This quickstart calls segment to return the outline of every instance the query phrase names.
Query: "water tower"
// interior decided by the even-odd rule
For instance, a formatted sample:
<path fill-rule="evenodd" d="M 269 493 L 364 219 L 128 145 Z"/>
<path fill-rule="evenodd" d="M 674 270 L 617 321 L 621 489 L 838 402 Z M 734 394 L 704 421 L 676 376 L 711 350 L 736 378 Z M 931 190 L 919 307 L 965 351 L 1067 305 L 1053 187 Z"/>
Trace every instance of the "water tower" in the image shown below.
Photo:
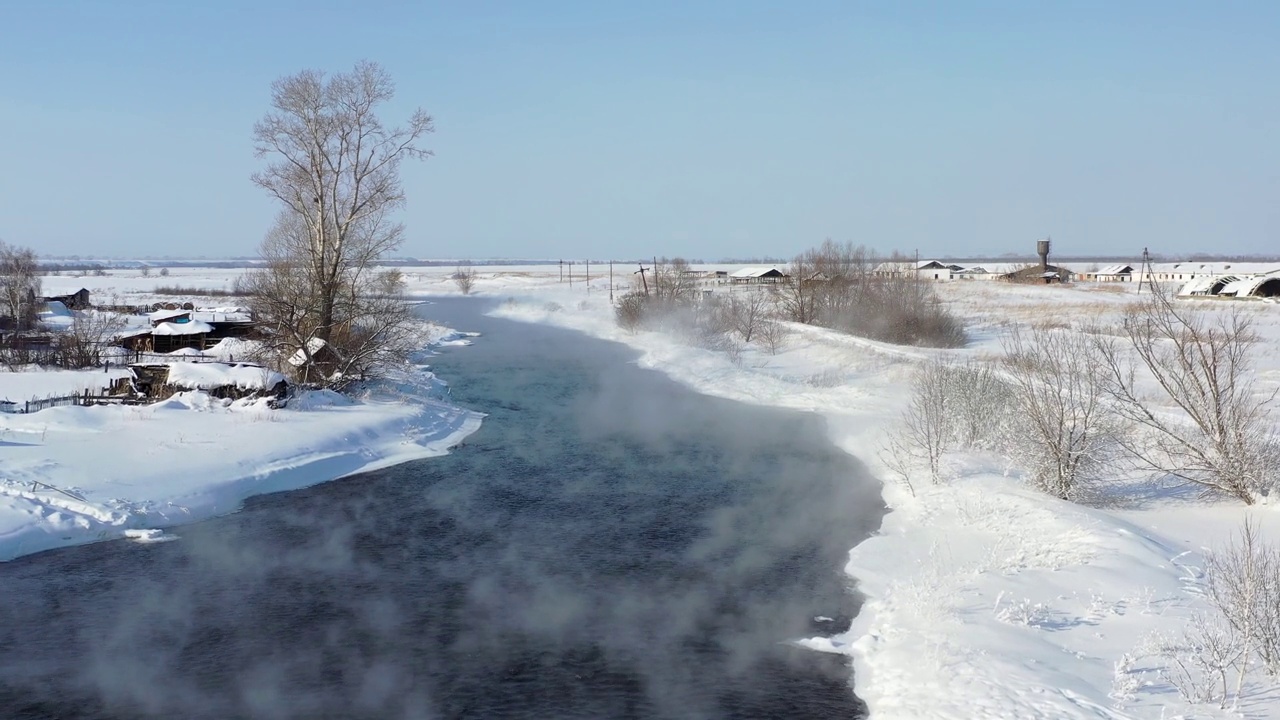
<path fill-rule="evenodd" d="M 1048 258 L 1050 250 L 1050 239 L 1037 240 L 1037 252 L 1040 258 L 1041 270 L 1043 272 L 1048 272 Z"/>

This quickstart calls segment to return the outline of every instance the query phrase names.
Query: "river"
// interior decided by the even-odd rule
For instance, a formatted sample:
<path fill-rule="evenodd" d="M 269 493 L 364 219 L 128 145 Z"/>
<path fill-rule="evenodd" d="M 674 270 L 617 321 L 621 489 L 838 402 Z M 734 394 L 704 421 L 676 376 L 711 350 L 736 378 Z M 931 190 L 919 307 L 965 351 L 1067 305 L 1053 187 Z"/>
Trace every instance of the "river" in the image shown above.
<path fill-rule="evenodd" d="M 456 328 L 481 332 L 471 347 L 448 347 L 426 361 L 450 384 L 453 402 L 488 413 L 481 429 L 449 455 L 290 492 L 251 498 L 237 514 L 175 529 L 180 541 L 150 545 L 116 541 L 56 550 L 0 564 L 0 717 L 13 718 L 846 718 L 861 714 L 846 658 L 796 648 L 790 640 L 845 630 L 858 605 L 842 570 L 847 550 L 877 528 L 883 511 L 876 484 L 858 462 L 833 447 L 818 416 L 756 407 L 700 395 L 634 363 L 633 350 L 564 330 L 486 317 L 480 300 L 447 300 L 425 306 L 423 313 Z"/>

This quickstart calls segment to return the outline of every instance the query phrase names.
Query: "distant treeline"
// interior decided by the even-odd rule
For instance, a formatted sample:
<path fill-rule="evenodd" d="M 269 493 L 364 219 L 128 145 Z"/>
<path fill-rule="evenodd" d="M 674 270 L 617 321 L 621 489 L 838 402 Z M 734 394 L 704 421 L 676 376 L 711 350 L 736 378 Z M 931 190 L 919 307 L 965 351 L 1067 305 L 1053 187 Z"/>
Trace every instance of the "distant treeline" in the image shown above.
<path fill-rule="evenodd" d="M 42 272 L 92 273 L 96 271 L 174 268 L 206 268 L 245 269 L 258 265 L 255 258 L 232 258 L 220 260 L 188 259 L 180 260 L 102 260 L 50 259 L 42 261 L 38 268 Z M 456 267 L 460 265 L 478 266 L 556 266 L 560 264 L 579 266 L 585 264 L 604 265 L 610 262 L 619 265 L 652 263 L 652 257 L 617 260 L 584 259 L 529 259 L 505 258 L 474 260 L 456 260 L 401 258 L 382 261 L 378 265 L 396 267 Z M 1155 253 L 1150 255 L 1151 262 L 1280 262 L 1280 255 L 1253 254 L 1229 255 L 1198 253 L 1173 256 Z M 921 255 L 921 259 L 942 259 L 961 264 L 1039 262 L 1038 256 L 1009 253 L 998 256 L 981 256 Z M 1090 263 L 1105 264 L 1136 261 L 1141 255 L 1071 255 L 1055 254 L 1052 261 L 1063 263 Z M 784 266 L 792 261 L 782 258 L 765 256 L 725 258 L 712 262 L 723 265 L 759 265 Z M 691 258 L 686 261 L 694 266 L 708 264 L 704 259 Z"/>

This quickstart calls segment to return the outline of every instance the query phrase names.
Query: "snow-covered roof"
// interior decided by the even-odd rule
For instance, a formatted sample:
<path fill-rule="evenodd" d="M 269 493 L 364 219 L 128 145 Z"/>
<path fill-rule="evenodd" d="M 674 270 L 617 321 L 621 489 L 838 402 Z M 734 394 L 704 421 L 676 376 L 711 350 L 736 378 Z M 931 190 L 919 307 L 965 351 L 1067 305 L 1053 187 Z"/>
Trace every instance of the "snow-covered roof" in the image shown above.
<path fill-rule="evenodd" d="M 168 384 L 187 389 L 209 389 L 232 386 L 243 389 L 256 390 L 268 390 L 276 387 L 278 383 L 284 381 L 284 377 L 279 373 L 258 365 L 244 363 L 188 362 L 168 363 Z"/>
<path fill-rule="evenodd" d="M 945 269 L 947 266 L 940 262 L 935 260 L 921 260 L 916 262 L 915 266 L 917 270 L 926 269 Z"/>
<path fill-rule="evenodd" d="M 905 270 L 914 268 L 914 264 L 908 261 L 885 261 L 878 264 L 874 269 L 875 272 L 900 272 Z"/>
<path fill-rule="evenodd" d="M 981 266 L 970 266 L 972 267 L 963 268 L 957 271 L 952 271 L 958 274 L 988 274 L 988 270 Z"/>
<path fill-rule="evenodd" d="M 1263 283 L 1277 279 L 1280 274 L 1272 273 L 1273 274 L 1251 276 L 1234 280 L 1228 283 L 1222 288 L 1218 294 L 1224 296 L 1245 297 L 1252 296 L 1255 292 Z"/>
<path fill-rule="evenodd" d="M 1231 281 L 1237 278 L 1231 277 L 1217 278 L 1210 276 L 1198 277 L 1186 282 L 1178 292 L 1178 296 L 1185 296 L 1203 294 L 1208 294 L 1214 283 L 1223 280 Z"/>
<path fill-rule="evenodd" d="M 323 339 L 317 338 L 311 338 L 307 343 L 306 348 L 306 352 L 301 348 L 294 353 L 288 360 L 290 364 L 296 367 L 300 367 L 307 363 L 308 354 L 313 357 L 324 348 L 328 344 Z"/>
<path fill-rule="evenodd" d="M 750 267 L 737 270 L 731 273 L 729 277 L 738 278 L 760 278 L 768 276 L 772 274 L 782 275 L 781 271 L 774 267 Z"/>
<path fill-rule="evenodd" d="M 125 331 L 119 333 L 114 336 L 116 340 L 121 340 L 133 337 L 152 334 L 153 330 L 152 328 L 139 328 Z"/>
<path fill-rule="evenodd" d="M 1273 262 L 1226 261 L 1224 262 L 1188 262 L 1154 263 L 1150 265 L 1151 273 L 1176 273 L 1200 275 L 1223 275 L 1230 274 L 1239 276 L 1249 274 L 1264 274 L 1280 271 L 1280 264 Z"/>
<path fill-rule="evenodd" d="M 160 310 L 150 313 L 149 318 L 152 323 L 156 323 L 163 322 L 172 318 L 186 316 L 190 316 L 191 310 L 180 310 Z"/>
<path fill-rule="evenodd" d="M 1094 275 L 1115 275 L 1128 274 L 1133 272 L 1133 266 L 1126 264 L 1120 264 L 1118 265 L 1109 265 L 1098 270 Z"/>
<path fill-rule="evenodd" d="M 155 326 L 150 332 L 154 335 L 167 336 L 190 335 L 207 333 L 212 331 L 213 327 L 207 323 L 200 321 L 191 321 L 183 323 L 162 322 Z"/>
<path fill-rule="evenodd" d="M 72 314 L 63 302 L 58 300 L 46 300 L 44 309 L 39 313 L 42 315 L 70 317 Z"/>

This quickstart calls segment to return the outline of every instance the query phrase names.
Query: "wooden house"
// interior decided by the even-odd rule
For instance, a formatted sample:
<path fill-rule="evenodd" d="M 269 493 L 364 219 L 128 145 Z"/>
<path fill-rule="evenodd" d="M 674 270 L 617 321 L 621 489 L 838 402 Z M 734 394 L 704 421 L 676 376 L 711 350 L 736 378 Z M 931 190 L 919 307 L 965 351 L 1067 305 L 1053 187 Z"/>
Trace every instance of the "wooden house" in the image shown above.
<path fill-rule="evenodd" d="M 288 385 L 283 375 L 257 364 L 248 363 L 198 362 L 132 364 L 128 367 L 132 375 L 116 379 L 110 389 L 111 395 L 140 397 L 159 401 L 182 391 L 201 390 L 216 398 L 235 399 L 254 397 L 271 397 L 282 401 L 288 394 Z"/>

